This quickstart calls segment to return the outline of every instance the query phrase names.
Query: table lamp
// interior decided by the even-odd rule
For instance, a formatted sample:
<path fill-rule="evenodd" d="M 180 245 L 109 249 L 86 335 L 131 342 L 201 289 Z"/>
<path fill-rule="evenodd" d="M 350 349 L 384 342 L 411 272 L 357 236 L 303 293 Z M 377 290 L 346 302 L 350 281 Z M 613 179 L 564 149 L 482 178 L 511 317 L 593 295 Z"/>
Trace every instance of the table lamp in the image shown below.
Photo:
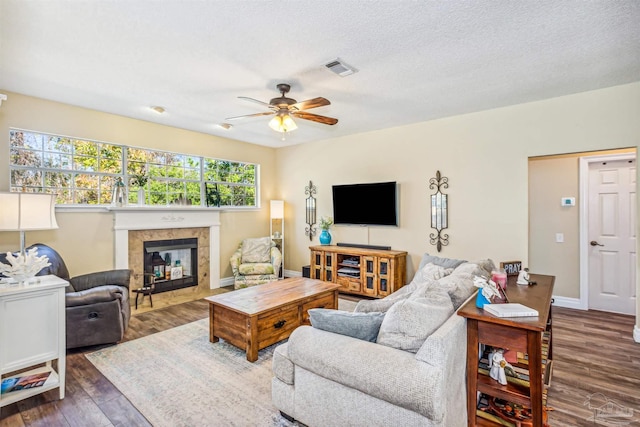
<path fill-rule="evenodd" d="M 20 282 L 34 276 L 45 266 L 50 265 L 46 256 L 37 257 L 37 249 L 34 248 L 25 253 L 25 232 L 30 231 L 54 229 L 58 228 L 55 215 L 55 194 L 35 193 L 0 192 L 0 231 L 20 231 L 20 253 L 16 256 L 11 253 L 7 253 L 7 260 L 11 265 L 0 263 L 0 273 L 8 277 L 15 279 Z"/>

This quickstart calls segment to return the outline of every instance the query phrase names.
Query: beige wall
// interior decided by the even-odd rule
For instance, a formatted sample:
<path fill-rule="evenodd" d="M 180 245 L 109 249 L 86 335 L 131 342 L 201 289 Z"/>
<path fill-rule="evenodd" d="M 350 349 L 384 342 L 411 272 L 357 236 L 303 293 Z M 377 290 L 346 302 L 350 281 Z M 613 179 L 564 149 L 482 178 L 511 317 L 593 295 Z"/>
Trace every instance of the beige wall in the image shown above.
<path fill-rule="evenodd" d="M 532 271 L 556 276 L 555 294 L 573 298 L 580 298 L 579 285 L 580 281 L 579 268 L 579 190 L 578 156 L 545 159 L 541 158 L 532 159 L 529 163 L 529 266 Z M 576 197 L 576 207 L 563 207 L 560 202 L 562 197 Z M 556 233 L 563 233 L 564 243 L 556 243 Z"/>
<path fill-rule="evenodd" d="M 640 137 L 640 82 L 595 91 L 373 132 L 280 149 L 277 154 L 279 194 L 286 202 L 287 269 L 298 270 L 309 262 L 309 240 L 304 234 L 304 188 L 311 179 L 318 189 L 318 216 L 332 213 L 331 186 L 337 184 L 394 180 L 400 184 L 400 228 L 332 227 L 333 241 L 385 245 L 409 252 L 409 279 L 424 252 L 436 253 L 435 247 L 429 244 L 430 223 L 428 217 L 429 180 L 438 170 L 450 180 L 448 192 L 450 200 L 449 226 L 450 244 L 441 251 L 441 256 L 473 259 L 490 257 L 495 261 L 520 260 L 529 265 L 528 196 L 528 157 L 639 146 Z M 557 281 L 559 295 L 576 297 L 579 283 L 565 275 Z M 317 235 L 312 243 L 318 244 Z"/>
<path fill-rule="evenodd" d="M 258 163 L 261 167 L 261 190 L 263 208 L 244 212 L 221 212 L 221 251 L 220 255 L 221 277 L 232 276 L 228 261 L 242 237 L 269 235 L 268 200 L 274 198 L 276 157 L 274 149 L 123 117 L 2 91 L 8 94 L 8 100 L 3 102 L 0 111 L 0 190 L 5 191 L 9 188 L 8 158 L 9 127 L 18 128 L 121 144 L 241 161 Z M 26 233 L 26 245 L 38 242 L 49 244 L 58 250 L 64 258 L 72 275 L 113 268 L 114 258 L 112 215 L 107 212 L 65 210 L 57 213 L 59 230 Z M 0 234 L 0 251 L 14 250 L 19 244 L 18 233 L 4 232 Z"/>

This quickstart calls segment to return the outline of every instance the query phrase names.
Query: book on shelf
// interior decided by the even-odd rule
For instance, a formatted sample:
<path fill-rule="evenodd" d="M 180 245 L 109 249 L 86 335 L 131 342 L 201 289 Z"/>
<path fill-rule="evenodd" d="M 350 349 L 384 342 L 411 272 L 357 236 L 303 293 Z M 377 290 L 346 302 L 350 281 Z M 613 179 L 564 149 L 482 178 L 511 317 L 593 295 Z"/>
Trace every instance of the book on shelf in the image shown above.
<path fill-rule="evenodd" d="M 519 303 L 506 303 L 502 304 L 484 304 L 484 310 L 498 317 L 535 317 L 539 315 L 538 311 L 529 307 L 523 305 Z"/>
<path fill-rule="evenodd" d="M 476 414 L 479 417 L 507 427 L 516 427 L 516 424 L 502 418 L 494 409 L 490 407 L 489 400 L 489 396 L 482 394 L 479 399 L 477 407 Z"/>
<path fill-rule="evenodd" d="M 0 394 L 3 394 L 21 390 L 43 386 L 50 375 L 52 371 L 48 371 L 21 377 L 13 377 L 2 380 L 0 387 Z"/>

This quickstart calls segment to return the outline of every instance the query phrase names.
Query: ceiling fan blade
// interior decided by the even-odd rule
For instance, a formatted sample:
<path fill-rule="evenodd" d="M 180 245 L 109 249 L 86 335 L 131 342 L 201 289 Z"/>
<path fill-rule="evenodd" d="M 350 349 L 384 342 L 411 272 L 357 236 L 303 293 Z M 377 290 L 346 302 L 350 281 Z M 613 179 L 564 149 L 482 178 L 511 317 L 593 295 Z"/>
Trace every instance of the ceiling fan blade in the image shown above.
<path fill-rule="evenodd" d="M 294 116 L 302 119 L 313 121 L 324 124 L 329 125 L 334 125 L 338 123 L 338 119 L 333 118 L 310 113 L 301 111 L 297 111 L 290 113 Z"/>
<path fill-rule="evenodd" d="M 331 104 L 330 101 L 325 98 L 321 97 L 317 97 L 309 100 L 299 102 L 294 104 L 289 107 L 290 109 L 303 110 L 329 105 Z"/>
<path fill-rule="evenodd" d="M 268 112 L 264 112 L 251 114 L 247 115 L 237 116 L 233 117 L 225 118 L 225 120 L 232 120 L 245 118 L 263 116 L 268 115 L 272 115 L 276 113 L 275 111 L 270 111 Z"/>
<path fill-rule="evenodd" d="M 270 104 L 267 103 L 263 101 L 258 100 L 253 98 L 242 96 L 238 96 L 239 99 L 241 99 L 256 103 L 257 103 L 264 106 L 271 107 Z"/>

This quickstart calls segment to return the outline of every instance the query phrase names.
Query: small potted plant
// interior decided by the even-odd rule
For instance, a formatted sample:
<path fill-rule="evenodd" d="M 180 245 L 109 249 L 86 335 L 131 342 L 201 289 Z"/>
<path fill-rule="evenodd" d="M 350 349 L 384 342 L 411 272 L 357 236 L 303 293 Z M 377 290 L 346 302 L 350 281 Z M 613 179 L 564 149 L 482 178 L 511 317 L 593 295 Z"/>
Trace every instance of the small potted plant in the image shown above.
<path fill-rule="evenodd" d="M 333 219 L 330 217 L 324 217 L 324 216 L 320 218 L 319 226 L 322 231 L 319 236 L 319 240 L 322 245 L 329 245 L 331 242 L 331 235 L 329 232 L 330 227 L 333 225 Z"/>
<path fill-rule="evenodd" d="M 138 173 L 131 175 L 130 180 L 130 186 L 137 187 L 138 204 L 141 205 L 145 204 L 145 188 L 148 181 L 148 177 L 143 167 Z"/>

